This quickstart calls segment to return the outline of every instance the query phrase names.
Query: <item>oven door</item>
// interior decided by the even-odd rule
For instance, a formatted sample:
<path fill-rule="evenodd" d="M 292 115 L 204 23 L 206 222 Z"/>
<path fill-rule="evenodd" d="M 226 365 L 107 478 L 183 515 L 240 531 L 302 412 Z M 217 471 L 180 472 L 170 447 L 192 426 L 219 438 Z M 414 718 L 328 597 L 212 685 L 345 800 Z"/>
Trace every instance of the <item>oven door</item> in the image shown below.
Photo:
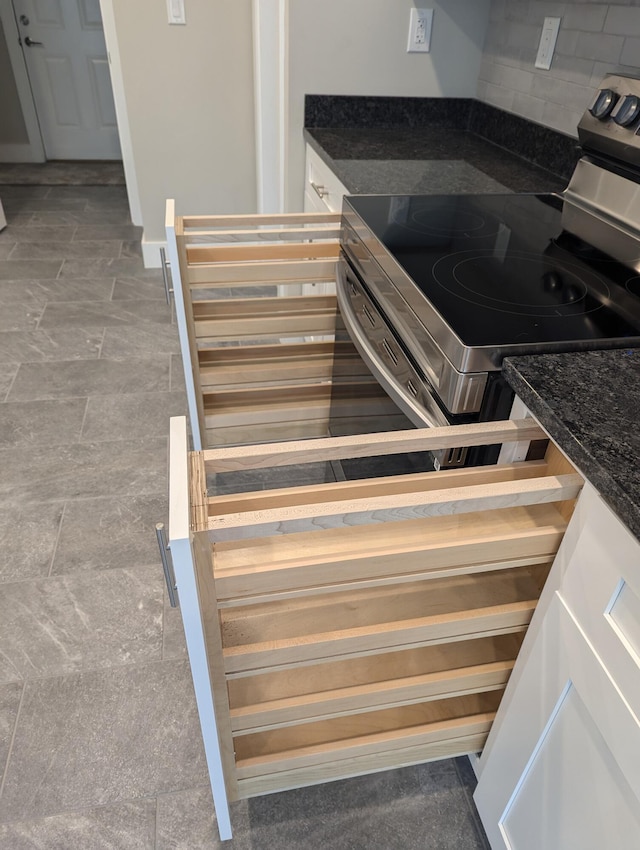
<path fill-rule="evenodd" d="M 338 315 L 337 319 L 329 429 L 332 436 L 438 426 L 451 424 L 434 400 L 424 380 L 407 357 L 357 272 L 345 258 L 341 257 L 338 264 L 337 285 Z M 367 477 L 432 470 L 439 467 L 441 461 L 429 452 L 413 452 L 403 455 L 343 461 L 341 465 L 345 477 Z"/>

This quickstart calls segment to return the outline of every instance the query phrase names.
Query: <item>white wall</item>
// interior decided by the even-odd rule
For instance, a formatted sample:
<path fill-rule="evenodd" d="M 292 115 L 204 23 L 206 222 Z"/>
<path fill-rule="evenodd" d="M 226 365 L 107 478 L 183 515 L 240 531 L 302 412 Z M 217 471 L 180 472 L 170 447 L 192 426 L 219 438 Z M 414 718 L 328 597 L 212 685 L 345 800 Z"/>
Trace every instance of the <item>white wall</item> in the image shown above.
<path fill-rule="evenodd" d="M 429 4 L 407 0 L 315 0 L 290 0 L 289 25 L 289 166 L 289 201 L 291 209 L 301 209 L 303 190 L 304 146 L 302 134 L 305 94 L 359 94 L 366 95 L 474 97 L 489 14 L 490 0 L 442 0 Z M 411 54 L 406 53 L 410 8 L 415 5 L 433 7 L 434 13 L 431 53 Z"/>
<path fill-rule="evenodd" d="M 637 76 L 640 68 L 640 6 L 636 0 L 608 4 L 570 0 L 551 2 L 547 0 L 491 0 L 491 26 L 487 35 L 477 93 L 479 99 L 575 137 L 577 123 L 602 79 L 608 73 L 617 71 Z M 534 69 L 534 63 L 545 15 L 562 18 L 555 54 L 549 71 Z"/>
<path fill-rule="evenodd" d="M 255 158 L 250 0 L 186 0 L 186 26 L 168 26 L 165 0 L 114 0 L 113 5 L 130 129 L 131 145 L 138 185 L 145 243 L 164 242 L 164 199 L 174 197 L 178 214 L 202 214 L 248 212 L 255 210 Z"/>

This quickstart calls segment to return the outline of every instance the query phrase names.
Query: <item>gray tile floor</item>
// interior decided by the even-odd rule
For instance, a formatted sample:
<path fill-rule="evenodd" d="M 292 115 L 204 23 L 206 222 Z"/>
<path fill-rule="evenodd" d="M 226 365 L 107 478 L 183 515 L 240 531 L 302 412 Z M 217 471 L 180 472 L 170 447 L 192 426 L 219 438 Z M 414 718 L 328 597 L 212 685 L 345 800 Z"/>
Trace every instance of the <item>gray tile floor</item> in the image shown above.
<path fill-rule="evenodd" d="M 155 545 L 154 523 L 165 520 L 168 416 L 186 412 L 176 328 L 165 302 L 159 272 L 143 270 L 139 249 L 139 230 L 130 224 L 123 186 L 0 186 L 9 226 L 0 236 L 0 850 L 95 850 L 197 850 L 218 847 L 213 813 L 179 613 L 168 607 Z M 455 759 L 242 802 L 233 806 L 234 847 L 339 850 L 371 848 L 484 850 L 487 846 L 471 800 L 473 777 L 466 759 Z"/>

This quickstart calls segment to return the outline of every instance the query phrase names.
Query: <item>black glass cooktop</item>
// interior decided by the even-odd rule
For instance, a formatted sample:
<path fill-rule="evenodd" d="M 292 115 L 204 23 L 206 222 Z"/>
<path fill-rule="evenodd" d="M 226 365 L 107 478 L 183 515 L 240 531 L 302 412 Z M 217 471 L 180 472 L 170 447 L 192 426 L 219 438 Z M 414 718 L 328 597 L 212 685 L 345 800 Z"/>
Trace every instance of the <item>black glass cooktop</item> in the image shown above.
<path fill-rule="evenodd" d="M 535 344 L 620 339 L 640 338 L 640 275 L 563 231 L 561 221 L 562 199 L 556 195 L 421 196 L 350 196 L 350 205 L 465 345 L 504 347 Z M 420 315 L 414 296 L 410 305 Z M 401 285 L 392 277 L 402 294 Z"/>

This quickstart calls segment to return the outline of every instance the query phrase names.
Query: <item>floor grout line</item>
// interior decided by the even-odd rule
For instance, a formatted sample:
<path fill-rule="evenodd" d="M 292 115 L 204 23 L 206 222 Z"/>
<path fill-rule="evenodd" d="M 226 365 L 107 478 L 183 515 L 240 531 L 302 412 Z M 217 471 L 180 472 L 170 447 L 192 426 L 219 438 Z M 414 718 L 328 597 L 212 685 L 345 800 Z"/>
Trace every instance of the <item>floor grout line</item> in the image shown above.
<path fill-rule="evenodd" d="M 4 581 L 0 580 L 0 589 L 6 586 L 24 585 L 37 582 L 45 582 L 83 576 L 94 579 L 97 575 L 109 573 L 116 571 L 136 571 L 146 569 L 160 569 L 155 561 L 146 561 L 125 566 L 111 566 L 95 568 L 79 569 L 70 571 L 38 576 L 32 576 L 24 578 L 9 579 Z M 0 687 L 5 684 L 12 684 L 22 681 L 53 678 L 64 674 L 56 673 L 51 675 L 29 676 L 24 679 L 17 679 L 0 681 Z M 133 664 L 142 662 L 118 662 L 114 666 L 121 666 L 127 664 Z M 152 540 L 154 530 L 150 526 L 149 534 Z M 82 672 L 81 669 L 75 672 Z M 82 668 L 86 669 L 95 669 L 93 668 Z M 98 669 L 107 669 L 105 668 L 94 668 Z M 155 660 L 164 660 L 160 658 Z"/>
<path fill-rule="evenodd" d="M 152 390 L 138 389 L 133 389 L 126 391 L 119 390 L 106 392 L 87 393 L 83 392 L 77 395 L 37 396 L 26 398 L 11 399 L 7 404 L 13 405 L 24 404 L 34 404 L 48 402 L 55 402 L 76 401 L 80 399 L 131 396 L 139 396 L 143 395 L 156 396 L 166 395 L 178 391 L 169 389 Z M 81 364 L 99 362 L 97 357 L 80 360 L 64 361 L 44 361 L 53 366 L 58 366 L 63 363 L 77 363 Z M 42 361 L 30 361 L 28 362 L 21 362 L 17 365 L 41 365 Z M 112 360 L 108 358 L 102 358 L 102 362 L 122 363 L 127 361 L 121 360 Z M 138 363 L 147 359 L 157 362 L 157 357 L 152 358 L 136 358 L 133 362 Z M 0 446 L 0 452 L 4 448 L 10 448 L 10 446 Z"/>
<path fill-rule="evenodd" d="M 43 821 L 67 815 L 73 815 L 120 806 L 141 803 L 147 801 L 157 803 L 158 799 L 189 792 L 202 790 L 209 785 L 198 784 L 180 788 L 156 794 L 143 794 L 137 797 L 130 797 L 82 806 L 75 808 L 66 808 L 51 814 L 44 815 L 36 818 L 20 818 L 5 820 L 0 820 L 0 826 L 27 823 L 34 821 Z"/>
<path fill-rule="evenodd" d="M 26 686 L 33 683 L 47 682 L 58 679 L 63 679 L 67 680 L 71 677 L 76 677 L 122 670 L 130 671 L 135 668 L 142 668 L 148 666 L 157 666 L 162 665 L 167 667 L 176 663 L 181 663 L 188 666 L 189 662 L 186 655 L 165 658 L 161 658 L 161 646 L 160 649 L 160 657 L 129 661 L 119 661 L 111 664 L 94 666 L 88 666 L 73 670 L 69 670 L 62 672 L 57 672 L 47 675 L 36 675 L 0 682 L 0 687 L 11 685 L 21 685 Z M 144 565 L 148 567 L 154 567 L 157 565 Z M 62 574 L 60 578 L 70 574 Z"/>

